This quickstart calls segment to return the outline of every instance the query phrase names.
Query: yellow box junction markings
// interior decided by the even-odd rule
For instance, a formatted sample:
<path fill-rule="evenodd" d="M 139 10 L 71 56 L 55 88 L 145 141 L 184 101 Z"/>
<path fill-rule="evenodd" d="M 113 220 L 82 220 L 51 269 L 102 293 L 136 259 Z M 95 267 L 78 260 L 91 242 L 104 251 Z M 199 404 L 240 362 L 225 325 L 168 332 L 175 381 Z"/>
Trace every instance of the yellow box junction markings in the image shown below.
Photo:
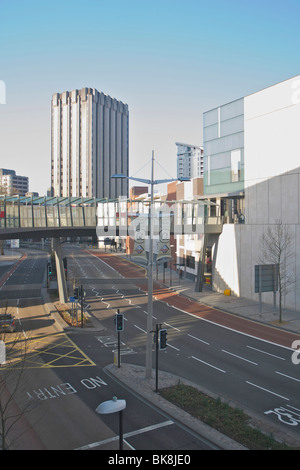
<path fill-rule="evenodd" d="M 64 333 L 59 333 L 54 335 L 31 337 L 26 340 L 16 341 L 10 341 L 6 343 L 7 349 L 6 365 L 2 364 L 0 371 L 11 368 L 17 369 L 22 368 L 26 369 L 33 368 L 81 367 L 86 366 L 95 366 L 96 364 Z"/>

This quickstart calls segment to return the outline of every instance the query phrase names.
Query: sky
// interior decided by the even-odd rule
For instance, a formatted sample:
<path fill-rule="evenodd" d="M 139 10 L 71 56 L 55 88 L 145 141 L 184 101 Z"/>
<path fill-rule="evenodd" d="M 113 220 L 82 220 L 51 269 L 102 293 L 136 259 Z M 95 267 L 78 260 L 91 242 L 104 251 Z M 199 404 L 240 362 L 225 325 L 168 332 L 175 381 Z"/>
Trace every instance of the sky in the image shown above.
<path fill-rule="evenodd" d="M 50 104 L 53 93 L 88 87 L 92 87 L 129 105 L 129 175 L 144 178 L 150 178 L 152 150 L 155 156 L 155 178 L 176 178 L 176 141 L 201 146 L 203 142 L 202 137 L 203 112 L 300 74 L 300 0 L 209 0 L 58 0 L 0 0 L 0 84 L 5 84 L 5 100 L 0 96 L 0 168 L 15 169 L 18 175 L 29 176 L 29 189 L 44 196 L 50 184 Z"/>

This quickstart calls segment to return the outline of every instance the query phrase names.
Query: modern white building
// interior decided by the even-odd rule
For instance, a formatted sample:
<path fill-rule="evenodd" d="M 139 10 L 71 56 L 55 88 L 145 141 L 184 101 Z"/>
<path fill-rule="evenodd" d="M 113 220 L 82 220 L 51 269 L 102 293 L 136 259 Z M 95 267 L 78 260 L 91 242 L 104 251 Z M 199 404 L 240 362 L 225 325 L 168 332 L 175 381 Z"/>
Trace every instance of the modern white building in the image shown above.
<path fill-rule="evenodd" d="M 51 107 L 51 188 L 54 196 L 70 196 L 108 198 L 115 198 L 121 195 L 128 196 L 128 179 L 110 179 L 114 173 L 128 174 L 129 146 L 128 142 L 129 138 L 129 118 L 128 105 L 92 88 L 83 88 L 80 90 L 66 91 L 62 93 L 56 93 L 52 96 Z"/>
<path fill-rule="evenodd" d="M 229 288 L 235 295 L 257 300 L 258 296 L 254 287 L 254 266 L 260 263 L 261 254 L 260 240 L 267 227 L 274 227 L 280 221 L 287 226 L 292 236 L 293 261 L 289 269 L 296 283 L 284 299 L 284 306 L 293 309 L 299 308 L 300 301 L 299 279 L 300 275 L 300 94 L 300 75 L 287 80 L 210 111 L 204 114 L 204 195 L 220 204 L 225 223 L 222 234 L 210 239 L 213 255 L 213 289 L 219 291 Z M 273 293 L 266 293 L 263 300 L 272 303 Z"/>
<path fill-rule="evenodd" d="M 184 178 L 194 178 L 203 177 L 203 148 L 198 146 L 182 143 L 176 142 L 177 148 L 177 179 Z"/>

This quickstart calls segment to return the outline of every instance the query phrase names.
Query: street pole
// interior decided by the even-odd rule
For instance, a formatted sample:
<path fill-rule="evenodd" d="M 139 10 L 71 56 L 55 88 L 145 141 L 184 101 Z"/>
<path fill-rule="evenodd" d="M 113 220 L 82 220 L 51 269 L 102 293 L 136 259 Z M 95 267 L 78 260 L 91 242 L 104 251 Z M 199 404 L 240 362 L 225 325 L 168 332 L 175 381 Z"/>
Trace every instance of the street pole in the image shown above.
<path fill-rule="evenodd" d="M 118 412 L 119 414 L 119 450 L 123 450 L 123 411 L 126 407 L 126 401 L 124 400 L 118 400 L 116 396 L 112 398 L 114 399 L 106 401 L 102 403 L 97 407 L 95 411 L 100 414 L 109 414 Z"/>
<path fill-rule="evenodd" d="M 156 346 L 156 386 L 155 390 L 157 394 L 158 392 L 158 359 L 159 337 L 159 330 L 161 326 L 162 325 L 156 324 L 156 342 L 155 340 Z"/>
<path fill-rule="evenodd" d="M 83 288 L 82 284 L 80 289 L 81 305 L 81 328 L 83 328 Z"/>
<path fill-rule="evenodd" d="M 153 214 L 153 201 L 154 185 L 164 183 L 168 183 L 174 181 L 190 181 L 189 178 L 164 179 L 160 180 L 154 180 L 154 151 L 152 151 L 151 180 L 140 178 L 130 177 L 126 175 L 122 174 L 116 174 L 112 175 L 112 178 L 125 178 L 133 180 L 151 185 L 151 198 L 149 214 L 149 248 L 148 271 L 148 302 L 147 329 L 146 352 L 146 378 L 151 378 L 152 374 L 152 337 L 153 299 Z"/>
<path fill-rule="evenodd" d="M 120 333 L 118 330 L 118 368 L 120 368 Z"/>
<path fill-rule="evenodd" d="M 153 223 L 152 219 L 153 203 L 154 181 L 154 151 L 152 151 L 151 179 L 151 197 L 149 213 L 149 247 L 148 270 L 148 302 L 147 329 L 146 357 L 146 378 L 151 378 L 152 374 L 152 333 L 153 311 Z"/>
<path fill-rule="evenodd" d="M 123 450 L 123 410 L 120 410 L 119 413 L 119 450 Z"/>

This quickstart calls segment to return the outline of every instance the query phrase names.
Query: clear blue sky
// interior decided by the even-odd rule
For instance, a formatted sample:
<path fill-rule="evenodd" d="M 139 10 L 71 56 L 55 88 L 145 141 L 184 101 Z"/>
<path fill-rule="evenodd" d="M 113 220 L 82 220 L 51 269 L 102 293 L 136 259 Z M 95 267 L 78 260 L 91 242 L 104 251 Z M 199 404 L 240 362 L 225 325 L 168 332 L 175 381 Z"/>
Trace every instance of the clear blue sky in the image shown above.
<path fill-rule="evenodd" d="M 151 158 L 151 151 L 155 150 L 155 157 L 161 166 L 157 166 L 155 176 L 159 178 L 176 177 L 176 141 L 202 145 L 202 113 L 209 109 L 300 74 L 300 0 L 226 0 L 90 0 L 0 0 L 0 79 L 6 83 L 6 105 L 0 105 L 0 167 L 15 169 L 18 174 L 30 176 L 30 190 L 44 194 L 50 185 L 50 101 L 53 93 L 85 87 L 93 87 L 128 104 L 130 113 L 130 174 L 150 178 L 150 166 L 141 169 Z"/>

